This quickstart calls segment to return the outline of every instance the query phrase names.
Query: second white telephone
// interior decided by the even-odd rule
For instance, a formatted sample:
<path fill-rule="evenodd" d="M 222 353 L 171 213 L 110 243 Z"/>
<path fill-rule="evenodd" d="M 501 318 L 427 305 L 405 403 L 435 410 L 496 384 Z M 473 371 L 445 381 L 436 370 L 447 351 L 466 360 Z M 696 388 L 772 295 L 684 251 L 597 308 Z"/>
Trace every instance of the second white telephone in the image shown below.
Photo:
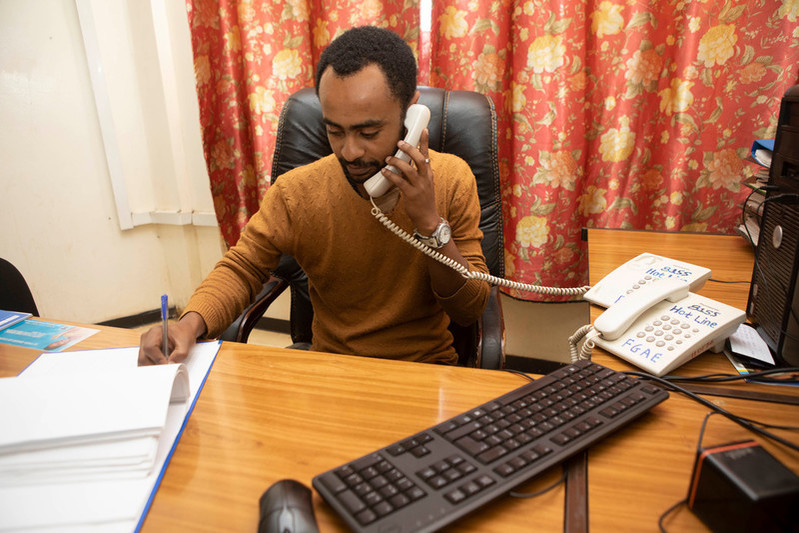
<path fill-rule="evenodd" d="M 592 339 L 595 344 L 656 376 L 662 376 L 709 349 L 715 352 L 721 351 L 727 338 L 745 321 L 746 315 L 743 311 L 700 295 L 689 292 L 690 284 L 684 280 L 675 277 L 656 280 L 641 287 L 610 307 L 594 321 L 593 328 L 600 335 Z"/>
<path fill-rule="evenodd" d="M 608 308 L 643 287 L 657 280 L 676 278 L 688 283 L 691 291 L 695 291 L 702 287 L 706 280 L 710 278 L 711 273 L 709 269 L 699 266 L 648 253 L 643 253 L 620 266 L 593 286 L 583 297 L 590 302 Z"/>

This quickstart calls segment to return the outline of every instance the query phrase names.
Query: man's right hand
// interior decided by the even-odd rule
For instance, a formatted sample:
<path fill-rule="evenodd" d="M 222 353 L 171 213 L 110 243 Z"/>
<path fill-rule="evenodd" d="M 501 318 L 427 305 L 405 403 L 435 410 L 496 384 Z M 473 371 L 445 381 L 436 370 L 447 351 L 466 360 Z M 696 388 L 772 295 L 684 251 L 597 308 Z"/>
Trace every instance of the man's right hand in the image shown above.
<path fill-rule="evenodd" d="M 190 350 L 194 345 L 197 339 L 206 333 L 207 329 L 202 316 L 195 312 L 189 312 L 176 323 L 169 324 L 168 331 L 168 354 L 164 354 L 162 349 L 163 337 L 162 325 L 154 326 L 141 335 L 138 361 L 139 366 L 143 366 L 155 364 L 178 363 L 183 362 L 188 356 Z"/>

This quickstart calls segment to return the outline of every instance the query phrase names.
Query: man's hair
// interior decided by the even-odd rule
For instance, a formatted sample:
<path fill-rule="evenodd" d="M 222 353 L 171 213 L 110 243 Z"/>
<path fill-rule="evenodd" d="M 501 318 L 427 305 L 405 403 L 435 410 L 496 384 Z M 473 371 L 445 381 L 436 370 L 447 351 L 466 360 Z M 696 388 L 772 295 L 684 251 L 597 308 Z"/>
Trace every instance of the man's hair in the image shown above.
<path fill-rule="evenodd" d="M 346 31 L 328 45 L 321 55 L 316 71 L 315 82 L 317 96 L 319 91 L 319 84 L 323 73 L 329 65 L 338 77 L 345 77 L 357 73 L 370 64 L 376 64 L 384 74 L 392 94 L 401 104 L 404 109 L 409 105 L 416 91 L 417 66 L 416 60 L 410 47 L 401 37 L 389 30 L 371 26 L 361 26 Z"/>

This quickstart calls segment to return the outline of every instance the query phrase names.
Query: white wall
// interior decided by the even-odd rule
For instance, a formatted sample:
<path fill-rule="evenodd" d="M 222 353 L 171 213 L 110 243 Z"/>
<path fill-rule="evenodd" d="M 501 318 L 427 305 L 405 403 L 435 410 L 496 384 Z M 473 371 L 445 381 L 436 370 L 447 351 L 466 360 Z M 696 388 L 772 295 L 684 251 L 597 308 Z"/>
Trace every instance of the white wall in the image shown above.
<path fill-rule="evenodd" d="M 63 320 L 96 322 L 158 308 L 160 294 L 167 293 L 179 308 L 224 251 L 217 226 L 146 224 L 151 214 L 192 212 L 207 223 L 213 210 L 202 153 L 188 27 L 182 0 L 134 0 L 107 2 L 96 0 L 1 0 L 0 5 L 0 223 L 0 256 L 14 263 L 26 276 L 42 315 Z M 101 71 L 111 109 L 98 112 L 87 53 L 79 9 L 94 16 Z M 116 176 L 132 212 L 120 212 L 112 188 L 113 154 L 108 151 L 116 140 Z M 168 43 L 156 43 L 159 23 L 168 24 Z M 120 220 L 135 218 L 146 223 L 127 230 L 120 229 Z M 114 130 L 101 129 L 102 116 L 113 118 Z"/>

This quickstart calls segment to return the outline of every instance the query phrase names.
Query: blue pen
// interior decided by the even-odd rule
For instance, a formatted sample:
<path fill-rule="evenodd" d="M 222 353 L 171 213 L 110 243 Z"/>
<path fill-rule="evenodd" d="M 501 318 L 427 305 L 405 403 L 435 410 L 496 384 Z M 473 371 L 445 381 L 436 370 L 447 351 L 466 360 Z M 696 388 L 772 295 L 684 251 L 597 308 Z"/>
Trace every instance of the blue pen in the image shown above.
<path fill-rule="evenodd" d="M 161 296 L 161 309 L 163 344 L 163 348 L 162 348 L 164 356 L 168 359 L 169 355 L 168 348 L 168 326 L 167 322 L 168 312 L 168 298 L 166 294 Z"/>

